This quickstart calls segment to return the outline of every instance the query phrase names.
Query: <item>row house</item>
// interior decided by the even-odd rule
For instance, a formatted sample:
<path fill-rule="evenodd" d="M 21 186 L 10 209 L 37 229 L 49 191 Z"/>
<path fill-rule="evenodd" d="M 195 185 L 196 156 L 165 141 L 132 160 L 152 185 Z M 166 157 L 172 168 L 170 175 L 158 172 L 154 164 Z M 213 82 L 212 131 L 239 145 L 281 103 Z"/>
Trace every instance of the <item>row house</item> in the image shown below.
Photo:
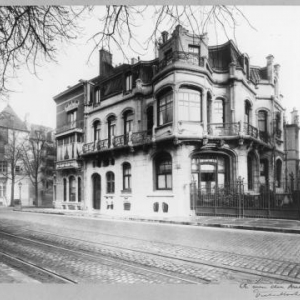
<path fill-rule="evenodd" d="M 191 202 L 191 192 L 212 192 L 242 179 L 245 193 L 256 195 L 264 187 L 273 187 L 277 193 L 284 190 L 284 141 L 282 97 L 279 92 L 279 65 L 274 64 L 274 56 L 268 55 L 265 67 L 252 66 L 248 55 L 240 52 L 232 41 L 216 46 L 208 46 L 208 35 L 195 36 L 178 24 L 172 35 L 162 32 L 162 39 L 158 46 L 158 57 L 150 61 L 132 60 L 131 64 L 124 64 L 113 68 L 112 54 L 104 50 L 100 50 L 99 76 L 87 81 L 82 80 L 54 98 L 57 105 L 57 162 L 56 207 L 94 210 L 103 213 L 129 214 L 149 216 L 189 216 L 195 212 Z"/>

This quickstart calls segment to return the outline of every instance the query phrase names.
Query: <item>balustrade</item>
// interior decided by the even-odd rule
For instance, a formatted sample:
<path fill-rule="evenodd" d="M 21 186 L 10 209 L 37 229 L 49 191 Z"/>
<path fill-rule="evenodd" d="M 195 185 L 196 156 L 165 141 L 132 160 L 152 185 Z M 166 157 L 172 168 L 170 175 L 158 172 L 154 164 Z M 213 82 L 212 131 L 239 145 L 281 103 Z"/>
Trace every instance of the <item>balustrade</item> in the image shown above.
<path fill-rule="evenodd" d="M 239 131 L 239 123 L 209 123 L 207 127 L 208 133 L 209 135 L 218 136 L 233 136 L 238 135 Z"/>

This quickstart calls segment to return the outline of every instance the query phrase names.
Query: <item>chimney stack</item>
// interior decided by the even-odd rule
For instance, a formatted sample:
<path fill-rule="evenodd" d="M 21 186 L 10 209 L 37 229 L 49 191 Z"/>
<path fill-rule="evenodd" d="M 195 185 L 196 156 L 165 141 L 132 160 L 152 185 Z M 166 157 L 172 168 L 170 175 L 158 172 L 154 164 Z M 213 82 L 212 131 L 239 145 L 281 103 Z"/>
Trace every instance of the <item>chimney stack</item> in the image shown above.
<path fill-rule="evenodd" d="M 102 48 L 99 52 L 100 63 L 99 64 L 99 74 L 100 76 L 104 75 L 104 76 L 109 74 L 113 67 L 112 64 L 112 55 L 111 53 L 107 51 Z"/>
<path fill-rule="evenodd" d="M 266 57 L 267 63 L 267 71 L 268 81 L 272 83 L 274 82 L 273 66 L 274 56 L 270 54 Z"/>
<path fill-rule="evenodd" d="M 165 43 L 168 39 L 168 32 L 167 31 L 163 31 L 162 34 L 162 42 Z"/>
<path fill-rule="evenodd" d="M 299 117 L 298 110 L 295 108 L 293 108 L 293 111 L 291 113 L 291 124 L 294 124 L 299 125 Z"/>

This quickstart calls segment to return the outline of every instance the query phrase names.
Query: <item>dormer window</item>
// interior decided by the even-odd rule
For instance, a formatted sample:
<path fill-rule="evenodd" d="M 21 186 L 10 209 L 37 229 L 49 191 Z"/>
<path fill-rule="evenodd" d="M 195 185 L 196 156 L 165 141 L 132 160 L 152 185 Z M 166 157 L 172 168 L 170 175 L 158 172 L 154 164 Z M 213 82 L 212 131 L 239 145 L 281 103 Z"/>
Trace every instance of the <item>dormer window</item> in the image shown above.
<path fill-rule="evenodd" d="M 132 74 L 127 74 L 125 80 L 125 91 L 128 92 L 132 90 Z"/>
<path fill-rule="evenodd" d="M 188 52 L 191 53 L 195 54 L 199 56 L 200 52 L 200 47 L 197 45 L 189 45 L 188 48 Z"/>
<path fill-rule="evenodd" d="M 96 87 L 94 91 L 94 106 L 98 106 L 100 103 L 100 87 Z"/>

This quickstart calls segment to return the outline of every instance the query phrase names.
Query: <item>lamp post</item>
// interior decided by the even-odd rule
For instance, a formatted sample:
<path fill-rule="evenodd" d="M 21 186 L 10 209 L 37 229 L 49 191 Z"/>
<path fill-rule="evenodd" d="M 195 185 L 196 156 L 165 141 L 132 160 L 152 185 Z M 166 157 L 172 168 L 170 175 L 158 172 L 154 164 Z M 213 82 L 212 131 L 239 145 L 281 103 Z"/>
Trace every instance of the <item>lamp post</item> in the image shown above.
<path fill-rule="evenodd" d="M 21 192 L 22 184 L 20 181 L 18 185 L 19 187 L 19 191 L 20 205 L 21 203 Z"/>

